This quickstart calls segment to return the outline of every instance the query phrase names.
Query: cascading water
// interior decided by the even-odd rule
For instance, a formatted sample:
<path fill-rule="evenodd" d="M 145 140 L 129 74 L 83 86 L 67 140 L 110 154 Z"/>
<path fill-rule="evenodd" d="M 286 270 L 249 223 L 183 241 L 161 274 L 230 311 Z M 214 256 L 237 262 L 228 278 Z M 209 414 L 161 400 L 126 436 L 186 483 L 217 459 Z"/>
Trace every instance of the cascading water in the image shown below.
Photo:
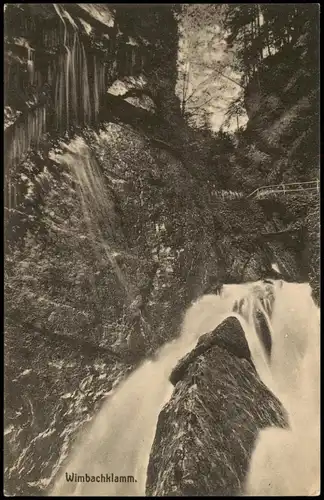
<path fill-rule="evenodd" d="M 86 225 L 90 240 L 94 243 L 95 252 L 100 247 L 101 252 L 103 251 L 108 262 L 111 266 L 122 288 L 124 289 L 126 302 L 130 305 L 134 299 L 129 284 L 126 279 L 117 262 L 112 248 L 115 236 L 115 215 L 114 204 L 106 187 L 106 180 L 93 154 L 85 142 L 83 138 L 78 136 L 67 144 L 61 143 L 63 150 L 63 154 L 56 154 L 51 157 L 56 161 L 67 166 L 76 183 L 76 188 L 82 210 L 83 218 Z M 101 258 L 100 252 L 97 252 L 98 258 Z"/>
<path fill-rule="evenodd" d="M 317 422 L 319 410 L 318 377 L 318 358 L 319 318 L 308 286 L 274 282 L 272 286 L 260 282 L 240 285 L 225 285 L 220 296 L 210 295 L 204 296 L 187 311 L 180 337 L 162 348 L 154 360 L 147 360 L 121 384 L 114 394 L 107 400 L 89 427 L 79 438 L 62 474 L 50 494 L 55 495 L 140 496 L 145 494 L 146 471 L 158 416 L 163 406 L 170 397 L 173 389 L 168 378 L 177 361 L 193 348 L 199 336 L 206 332 L 211 331 L 229 315 L 237 316 L 244 329 L 254 363 L 261 379 L 281 399 L 289 411 L 292 427 L 291 431 L 273 430 L 281 436 L 286 432 L 299 433 L 301 421 L 307 426 L 305 408 L 301 404 L 300 395 L 309 406 L 307 413 L 312 422 Z M 272 304 L 271 317 L 267 314 L 272 336 L 272 361 L 270 365 L 262 342 L 257 334 L 255 316 L 257 310 L 264 309 L 260 299 Z M 246 492 L 263 493 L 258 480 L 272 473 L 267 468 L 267 463 L 263 462 L 261 471 L 259 462 L 253 466 L 253 459 Z M 99 476 L 113 473 L 117 476 L 133 476 L 137 482 L 77 482 L 77 475 Z M 316 477 L 319 460 L 317 453 L 309 456 Z M 318 447 L 316 431 L 307 447 Z M 285 453 L 279 446 L 275 451 L 275 458 Z M 233 313 L 233 308 L 240 302 L 239 313 Z M 303 460 L 303 448 L 298 451 L 299 461 Z M 284 485 L 276 494 L 285 493 Z M 281 461 L 279 465 L 285 470 L 286 464 Z"/>
<path fill-rule="evenodd" d="M 246 494 L 251 495 L 274 496 L 311 496 L 318 495 L 320 490 L 320 379 L 320 326 L 319 311 L 312 300 L 310 287 L 305 284 L 286 284 L 277 294 L 272 321 L 272 328 L 274 339 L 271 360 L 271 370 L 273 381 L 272 389 L 288 412 L 290 429 L 286 430 L 273 428 L 266 429 L 261 432 L 251 462 L 246 488 Z"/>
<path fill-rule="evenodd" d="M 88 125 L 98 122 L 100 105 L 106 92 L 106 83 L 108 68 L 105 60 L 106 56 L 103 50 L 94 54 L 83 43 L 80 28 L 61 4 L 52 4 L 61 22 L 61 37 L 59 29 L 53 31 L 53 36 L 44 39 L 44 45 L 52 49 L 56 47 L 61 48 L 56 59 L 48 58 L 48 66 L 45 72 L 41 50 L 27 46 L 27 77 L 23 84 L 18 77 L 21 71 L 18 65 L 14 70 L 9 67 L 6 73 L 6 94 L 13 85 L 17 93 L 26 96 L 30 109 L 24 110 L 22 117 L 8 127 L 5 137 L 6 160 L 7 168 L 17 163 L 36 141 L 53 128 L 61 133 L 68 131 L 72 125 Z M 48 94 L 45 98 L 45 87 Z M 54 120 L 51 119 L 54 112 Z"/>
<path fill-rule="evenodd" d="M 11 133 L 11 137 L 5 140 L 6 152 L 6 162 L 10 165 L 16 165 L 17 162 L 21 160 L 25 152 L 32 146 L 38 147 L 41 136 L 46 133 L 46 120 L 47 112 L 45 106 L 38 106 L 33 109 L 29 110 L 27 114 L 20 116 L 12 127 Z"/>
<path fill-rule="evenodd" d="M 103 95 L 105 88 L 98 88 L 99 80 L 96 73 L 93 84 L 93 103 L 91 103 L 89 77 L 88 62 L 85 48 L 79 37 L 78 28 L 71 17 L 62 6 L 58 4 L 54 4 L 55 9 L 62 22 L 63 28 L 63 42 L 64 52 L 60 55 L 58 63 L 58 71 L 55 90 L 55 95 L 56 125 L 59 130 L 68 130 L 71 120 L 73 119 L 74 124 L 90 124 L 92 117 L 96 119 L 98 115 L 91 111 L 99 108 L 99 96 Z M 93 70 L 98 72 L 97 67 Z"/>
<path fill-rule="evenodd" d="M 106 91 L 105 78 L 105 65 L 103 59 L 103 54 L 100 53 L 89 56 L 80 36 L 78 27 L 66 10 L 59 4 L 54 4 L 56 11 L 62 22 L 63 30 L 63 41 L 64 51 L 60 56 L 58 64 L 58 76 L 56 84 L 55 97 L 55 110 L 57 111 L 56 124 L 58 129 L 63 130 L 67 130 L 71 124 L 84 124 L 97 123 L 99 116 L 99 109 L 101 100 Z"/>

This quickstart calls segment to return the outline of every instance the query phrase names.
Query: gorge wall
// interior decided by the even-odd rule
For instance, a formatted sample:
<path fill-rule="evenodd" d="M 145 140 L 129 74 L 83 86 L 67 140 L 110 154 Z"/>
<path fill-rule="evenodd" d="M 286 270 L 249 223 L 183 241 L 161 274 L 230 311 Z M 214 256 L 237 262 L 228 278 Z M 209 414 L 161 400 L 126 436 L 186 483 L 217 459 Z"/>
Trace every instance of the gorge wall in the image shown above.
<path fill-rule="evenodd" d="M 246 154 L 246 144 L 253 142 L 253 152 L 243 156 L 250 158 L 250 164 L 255 181 L 261 185 L 319 180 L 320 156 L 319 113 L 319 18 L 316 6 L 305 6 L 305 11 L 300 13 L 299 25 L 295 29 L 291 42 L 263 60 L 263 64 L 245 90 L 245 105 L 249 118 L 242 145 Z M 303 226 L 306 232 L 305 245 L 305 260 L 308 264 L 308 278 L 312 286 L 314 299 L 319 303 L 319 243 L 320 197 L 309 192 L 279 200 L 282 207 L 281 212 L 292 215 L 293 226 Z"/>
<path fill-rule="evenodd" d="M 319 180 L 320 157 L 319 114 L 319 93 L 320 83 L 319 60 L 319 9 L 317 5 L 293 5 L 280 8 L 256 4 L 246 17 L 236 18 L 238 32 L 242 34 L 245 29 L 249 30 L 249 20 L 262 12 L 263 16 L 252 35 L 250 48 L 254 55 L 249 58 L 248 50 L 249 41 L 243 43 L 244 60 L 242 64 L 247 66 L 243 76 L 245 80 L 241 96 L 241 105 L 248 117 L 247 126 L 237 132 L 237 145 L 233 153 L 228 155 L 231 173 L 227 182 L 235 186 L 238 181 L 243 189 L 250 192 L 262 186 L 314 181 Z M 320 197 L 309 190 L 287 196 L 273 195 L 268 196 L 269 213 L 278 212 L 291 228 L 303 228 L 305 236 L 304 243 L 304 266 L 313 289 L 314 299 L 319 303 L 319 243 Z M 243 13 L 245 6 L 236 8 Z M 234 28 L 232 36 L 237 36 L 237 32 Z"/>
<path fill-rule="evenodd" d="M 225 200 L 212 193 L 208 185 L 194 174 L 189 156 L 171 140 L 182 123 L 174 90 L 176 80 L 177 26 L 170 9 L 108 7 L 104 4 L 10 4 L 5 11 L 5 228 L 5 299 L 6 303 L 5 364 L 5 491 L 11 495 L 44 494 L 51 486 L 80 430 L 84 428 L 119 381 L 144 358 L 154 353 L 158 347 L 178 334 L 184 312 L 193 300 L 222 283 L 251 281 L 271 274 L 274 261 L 287 279 L 302 280 L 306 277 L 300 271 L 300 251 L 294 244 L 278 239 L 267 241 L 266 233 L 278 233 L 288 225 L 279 214 L 272 216 L 265 203 L 241 199 Z"/>

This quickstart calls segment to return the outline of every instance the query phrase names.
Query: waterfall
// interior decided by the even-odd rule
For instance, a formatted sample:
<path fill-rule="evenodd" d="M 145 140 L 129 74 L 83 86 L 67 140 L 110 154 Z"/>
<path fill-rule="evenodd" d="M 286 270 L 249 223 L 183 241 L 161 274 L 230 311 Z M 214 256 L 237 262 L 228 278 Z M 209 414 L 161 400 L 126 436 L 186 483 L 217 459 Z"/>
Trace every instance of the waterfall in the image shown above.
<path fill-rule="evenodd" d="M 311 422 L 317 421 L 319 409 L 318 378 L 318 342 L 319 334 L 318 315 L 307 285 L 288 284 L 283 282 L 273 282 L 273 294 L 269 294 L 269 286 L 260 282 L 240 285 L 225 285 L 221 296 L 207 295 L 191 306 L 185 317 L 180 337 L 161 348 L 154 360 L 147 360 L 121 384 L 103 405 L 101 410 L 76 442 L 64 470 L 49 495 L 112 496 L 145 495 L 146 471 L 158 416 L 164 404 L 169 400 L 173 389 L 168 378 L 177 361 L 193 348 L 201 334 L 211 331 L 229 315 L 238 317 L 244 329 L 254 363 L 261 379 L 281 398 L 289 410 L 292 428 L 300 432 L 300 424 L 308 425 L 307 414 Z M 268 319 L 271 325 L 273 365 L 269 363 L 255 327 L 254 315 L 262 306 L 261 298 L 267 299 L 273 306 Z M 77 476 L 86 475 L 99 477 L 109 475 L 129 476 L 135 478 L 134 482 L 77 482 Z M 310 448 L 318 446 L 317 435 L 309 433 L 308 448 L 310 452 L 306 457 L 313 461 L 308 465 L 316 470 L 319 460 L 316 454 L 312 454 Z M 267 463 L 257 464 L 257 479 L 263 477 L 270 483 L 272 470 L 268 470 Z M 261 492 L 254 480 L 254 471 L 251 467 L 249 491 Z M 284 451 L 280 446 L 274 450 L 277 458 L 282 457 L 281 466 L 285 472 Z M 297 451 L 297 459 L 305 465 L 303 444 Z M 280 430 L 273 430 L 281 436 L 293 431 Z M 240 304 L 239 312 L 233 313 L 236 304 Z M 279 493 L 285 492 L 284 482 L 282 488 Z"/>
<path fill-rule="evenodd" d="M 29 83 L 33 84 L 34 82 L 34 52 L 29 46 L 28 48 L 27 65 L 27 69 L 29 77 Z"/>
<path fill-rule="evenodd" d="M 93 56 L 93 65 L 94 91 L 94 117 L 96 122 L 97 122 L 99 114 L 99 78 L 97 66 L 96 56 Z"/>
<path fill-rule="evenodd" d="M 102 260 L 102 253 L 104 253 L 116 276 L 119 283 L 125 292 L 126 301 L 129 305 L 135 300 L 126 278 L 120 268 L 116 260 L 113 247 L 115 238 L 115 209 L 111 194 L 108 190 L 106 184 L 106 180 L 94 155 L 82 137 L 77 136 L 67 144 L 61 142 L 61 146 L 63 150 L 62 154 L 53 155 L 52 159 L 66 166 L 76 183 L 76 189 L 79 200 L 81 206 L 83 219 L 86 226 L 90 241 L 92 241 L 99 260 Z"/>
<path fill-rule="evenodd" d="M 56 125 L 59 130 L 68 130 L 72 122 L 75 125 L 87 125 L 97 122 L 99 117 L 99 109 L 100 99 L 105 92 L 105 81 L 102 75 L 103 60 L 96 61 L 98 56 L 94 55 L 91 60 L 91 67 L 89 67 L 89 60 L 86 49 L 79 35 L 77 26 L 64 8 L 59 4 L 54 4 L 57 13 L 62 22 L 63 30 L 63 45 L 65 50 L 59 57 L 58 70 L 55 95 L 55 109 L 57 112 Z"/>
<path fill-rule="evenodd" d="M 9 210 L 16 207 L 16 195 L 17 187 L 14 178 L 15 167 L 23 160 L 25 154 L 32 148 L 39 149 L 39 141 L 47 133 L 56 130 L 62 135 L 73 126 L 83 126 L 98 123 L 101 100 L 106 91 L 106 76 L 109 68 L 105 61 L 106 56 L 101 50 L 95 55 L 89 53 L 89 47 L 85 47 L 77 25 L 61 4 L 53 4 L 60 21 L 61 33 L 56 29 L 47 34 L 46 30 L 42 35 L 45 45 L 52 49 L 60 44 L 64 50 L 60 50 L 55 60 L 49 59 L 47 69 L 42 66 L 40 71 L 37 48 L 27 47 L 27 79 L 22 83 L 20 77 L 21 70 L 19 66 L 13 70 L 9 65 L 6 75 L 6 88 L 13 86 L 22 94 L 26 93 L 26 102 L 32 95 L 32 100 L 26 103 L 31 107 L 23 112 L 5 131 L 5 197 L 6 205 Z"/>
<path fill-rule="evenodd" d="M 273 312 L 272 327 L 274 334 L 271 368 L 273 379 L 273 391 L 281 401 L 288 412 L 290 426 L 289 430 L 271 428 L 261 431 L 252 459 L 245 492 L 249 495 L 272 496 L 311 496 L 318 495 L 320 491 L 319 479 L 320 475 L 320 343 L 319 311 L 312 300 L 310 287 L 305 284 L 285 283 L 284 288 L 278 291 Z"/>
<path fill-rule="evenodd" d="M 62 134 L 74 126 L 90 125 L 98 122 L 101 99 L 106 91 L 106 73 L 108 68 L 104 61 L 107 55 L 102 51 L 98 51 L 94 56 L 91 48 L 91 55 L 88 47 L 83 43 L 80 29 L 61 4 L 53 4 L 61 24 L 61 37 L 55 30 L 51 33 L 42 35 L 44 46 L 52 49 L 56 46 L 62 45 L 56 60 L 48 59 L 48 68 L 44 70 L 44 62 L 42 58 L 42 74 L 39 69 L 40 65 L 38 57 L 44 57 L 37 49 L 27 46 L 27 80 L 22 84 L 19 78 L 21 71 L 19 65 L 13 72 L 9 65 L 5 73 L 7 78 L 6 89 L 14 85 L 23 96 L 26 91 L 26 102 L 32 95 L 33 107 L 24 112 L 24 117 L 10 126 L 11 131 L 6 134 L 5 141 L 7 168 L 21 159 L 22 155 L 30 149 L 34 140 L 38 140 L 53 127 Z M 52 89 L 52 96 L 50 100 L 44 97 L 44 91 L 45 85 Z M 54 122 L 48 120 L 54 112 Z M 45 114 L 45 121 L 39 118 Z M 38 107 L 40 111 L 34 110 Z"/>
<path fill-rule="evenodd" d="M 5 131 L 6 164 L 14 165 L 21 160 L 23 155 L 33 146 L 38 147 L 40 138 L 46 133 L 46 114 L 47 116 L 46 106 L 40 105 L 31 109 L 25 114 L 20 116 L 14 124 Z"/>
<path fill-rule="evenodd" d="M 89 123 L 91 119 L 91 113 L 90 94 L 88 76 L 88 65 L 84 45 L 80 43 L 81 56 L 80 60 L 82 61 L 80 65 L 81 78 L 82 94 L 83 103 L 84 121 L 85 125 Z"/>
<path fill-rule="evenodd" d="M 77 85 L 76 66 L 77 62 L 76 55 L 76 49 L 78 41 L 78 34 L 76 30 L 73 35 L 73 42 L 71 54 L 71 62 L 70 66 L 71 76 L 71 102 L 72 114 L 72 118 L 75 123 L 78 123 L 78 115 L 79 117 L 78 108 L 78 98 Z"/>

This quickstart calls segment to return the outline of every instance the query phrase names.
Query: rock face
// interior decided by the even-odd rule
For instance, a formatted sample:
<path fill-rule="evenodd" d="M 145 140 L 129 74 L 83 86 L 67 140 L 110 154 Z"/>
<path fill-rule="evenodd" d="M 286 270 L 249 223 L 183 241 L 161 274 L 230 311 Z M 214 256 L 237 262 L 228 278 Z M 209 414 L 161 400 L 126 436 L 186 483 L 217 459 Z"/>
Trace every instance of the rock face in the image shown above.
<path fill-rule="evenodd" d="M 315 180 L 319 175 L 319 134 L 318 130 L 319 74 L 319 12 L 317 6 L 306 6 L 305 16 L 307 20 L 296 34 L 294 41 L 284 46 L 264 59 L 262 66 L 257 73 L 249 82 L 245 90 L 245 108 L 249 118 L 245 135 L 253 138 L 256 148 L 251 157 L 251 166 L 257 170 L 258 166 L 256 151 L 264 157 L 261 163 L 260 180 L 263 172 L 268 172 L 266 179 L 268 184 L 272 183 L 289 182 L 293 179 L 304 180 Z M 269 161 L 272 169 L 265 168 Z"/>
<path fill-rule="evenodd" d="M 37 496 L 43 493 L 51 484 L 67 456 L 74 439 L 80 431 L 84 429 L 93 414 L 99 410 L 104 399 L 108 397 L 115 386 L 125 375 L 131 367 L 126 365 L 124 360 L 117 360 L 103 349 L 94 349 L 88 344 L 81 345 L 73 341 L 67 342 L 59 336 L 46 333 L 20 330 L 7 326 L 5 354 L 5 411 L 4 446 L 5 478 L 4 491 L 6 495 Z"/>
<path fill-rule="evenodd" d="M 260 429 L 270 426 L 286 427 L 287 423 L 285 413 L 280 403 L 260 380 L 251 361 L 249 350 L 243 331 L 238 320 L 230 317 L 226 320 L 210 334 L 204 335 L 199 341 L 196 348 L 183 359 L 174 370 L 170 378 L 175 387 L 173 395 L 160 414 L 148 468 L 146 492 L 147 496 L 233 496 L 242 495 L 250 458 Z"/>
<path fill-rule="evenodd" d="M 179 159 L 140 130 L 122 123 L 106 122 L 99 131 L 89 129 L 66 141 L 67 148 L 54 140 L 35 152 L 31 152 L 19 166 L 14 177 L 17 190 L 17 204 L 11 208 L 7 221 L 6 284 L 6 324 L 5 347 L 9 369 L 6 385 L 6 427 L 12 431 L 5 435 L 7 493 L 38 493 L 49 487 L 82 424 L 90 419 L 101 405 L 107 387 L 137 362 L 176 335 L 184 312 L 191 302 L 203 293 L 210 275 L 216 275 L 221 281 L 257 279 L 265 268 L 270 268 L 271 260 L 259 245 L 252 254 L 228 233 L 228 227 L 215 232 L 215 219 L 222 220 L 223 202 L 210 201 L 207 188 L 199 185 Z M 82 170 L 87 165 L 95 173 L 96 182 L 101 188 L 88 198 L 89 192 L 84 193 L 91 213 L 98 199 L 104 199 L 103 210 L 95 225 L 88 225 L 75 166 Z M 100 370 L 93 369 L 91 361 L 83 366 L 77 355 L 80 342 L 86 341 L 98 347 L 97 357 Z M 91 385 L 83 411 L 78 414 L 79 388 L 91 376 Z M 50 457 L 40 454 L 40 446 L 49 431 L 55 444 Z M 57 335 L 61 345 L 56 348 L 62 361 L 57 369 L 48 368 L 57 362 L 49 337 Z M 109 364 L 100 348 L 111 349 L 124 360 L 121 364 L 107 352 Z M 77 143 L 84 155 L 74 157 L 70 151 Z M 64 429 L 57 422 L 64 422 L 67 413 L 72 423 Z M 63 401 L 62 405 L 52 402 L 53 385 L 56 389 L 54 401 Z M 26 474 L 27 463 L 33 463 L 32 469 Z M 59 161 L 71 155 L 69 164 Z M 234 224 L 239 213 L 238 207 L 232 219 Z M 19 432 L 24 424 L 28 432 Z M 251 207 L 251 222 L 255 212 Z M 284 250 L 280 257 L 286 261 Z M 36 418 L 31 417 L 31 406 Z M 65 399 L 66 393 L 74 396 Z"/>
<path fill-rule="evenodd" d="M 197 346 L 180 361 L 171 373 L 170 380 L 174 386 L 186 377 L 187 370 L 195 359 L 206 352 L 212 347 L 216 345 L 230 352 L 239 358 L 243 358 L 251 362 L 251 355 L 246 341 L 239 322 L 236 317 L 230 317 L 222 323 L 221 327 L 216 328 L 213 332 L 202 335 L 197 342 Z"/>
<path fill-rule="evenodd" d="M 263 58 L 256 71 L 245 86 L 244 95 L 244 107 L 248 116 L 248 123 L 242 135 L 238 149 L 243 162 L 241 166 L 243 174 L 238 176 L 239 182 L 252 191 L 259 186 L 306 181 L 313 181 L 319 178 L 320 151 L 319 116 L 319 95 L 320 83 L 319 60 L 319 6 L 306 4 L 297 8 L 298 28 L 294 30 L 289 43 L 284 43 L 275 50 L 269 48 L 265 50 Z M 320 216 L 319 203 L 319 194 L 306 190 L 295 195 L 269 197 L 268 202 L 274 201 L 282 213 L 293 213 L 292 222 L 298 220 L 298 224 L 303 226 L 306 235 L 303 244 L 307 254 L 299 266 L 305 270 L 305 279 L 311 283 L 315 300 L 319 303 L 319 249 L 320 241 L 319 220 Z M 273 206 L 272 214 L 277 209 Z"/>
<path fill-rule="evenodd" d="M 168 138 L 174 134 L 177 101 L 174 92 L 176 79 L 177 29 L 173 15 L 165 9 L 109 9 L 106 4 L 8 4 L 6 10 L 6 158 L 6 262 L 5 290 L 6 312 L 5 350 L 6 354 L 5 476 L 6 492 L 10 495 L 40 494 L 50 487 L 64 461 L 80 428 L 94 416 L 111 387 L 141 360 L 177 334 L 184 313 L 191 301 L 202 295 L 212 275 L 221 283 L 254 280 L 269 273 L 273 260 L 291 276 L 298 276 L 296 255 L 279 242 L 274 249 L 255 234 L 276 230 L 258 202 L 243 200 L 225 201 L 210 194 L 208 184 L 194 177 L 192 166 Z M 108 95 L 107 90 L 122 79 L 132 83 L 123 95 Z M 242 358 L 236 369 L 255 375 L 249 362 Z M 218 352 L 235 362 L 223 347 L 212 347 Z M 161 55 L 166 53 L 169 66 L 161 65 Z"/>

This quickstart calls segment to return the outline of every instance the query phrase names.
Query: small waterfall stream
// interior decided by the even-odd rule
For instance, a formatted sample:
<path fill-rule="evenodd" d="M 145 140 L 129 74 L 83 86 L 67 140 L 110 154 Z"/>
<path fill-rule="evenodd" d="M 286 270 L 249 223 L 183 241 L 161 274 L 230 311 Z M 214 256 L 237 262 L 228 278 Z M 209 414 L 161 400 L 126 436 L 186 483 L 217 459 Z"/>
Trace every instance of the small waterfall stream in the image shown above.
<path fill-rule="evenodd" d="M 201 334 L 211 331 L 229 314 L 238 317 L 244 329 L 254 363 L 261 379 L 281 399 L 288 409 L 293 429 L 297 428 L 301 420 L 305 424 L 304 404 L 309 401 L 308 417 L 317 422 L 319 395 L 317 391 L 318 376 L 318 315 L 307 285 L 291 284 L 276 282 L 271 285 L 258 282 L 239 285 L 225 285 L 221 296 L 207 295 L 191 306 L 186 315 L 180 337 L 161 348 L 155 359 L 146 361 L 122 383 L 106 402 L 87 430 L 83 432 L 75 446 L 62 473 L 50 494 L 57 496 L 93 496 L 140 496 L 145 494 L 146 471 L 159 413 L 172 394 L 172 387 L 168 378 L 177 361 L 193 348 Z M 266 354 L 255 328 L 256 311 L 262 308 L 261 296 L 274 304 L 271 316 L 272 348 L 273 365 L 269 365 Z M 76 482 L 76 476 L 86 475 L 93 476 L 109 475 L 134 476 L 135 482 Z M 248 490 L 259 491 L 252 463 Z M 257 479 L 270 473 L 263 462 L 263 471 L 258 470 Z M 232 312 L 238 302 L 242 303 L 240 313 Z M 277 430 L 281 436 L 294 431 Z M 285 451 L 278 448 L 277 456 Z M 302 449 L 298 454 L 302 458 Z"/>
<path fill-rule="evenodd" d="M 27 46 L 27 78 L 23 85 L 19 78 L 15 79 L 15 75 L 21 75 L 21 68 L 13 66 L 6 71 L 6 92 L 10 92 L 13 85 L 19 94 L 24 95 L 30 109 L 25 109 L 22 116 L 14 123 L 9 126 L 5 136 L 5 144 L 7 169 L 21 160 L 26 152 L 33 146 L 38 147 L 39 140 L 48 132 L 57 131 L 62 134 L 69 130 L 71 126 L 87 125 L 97 123 L 99 116 L 100 104 L 106 91 L 111 69 L 107 64 L 105 51 L 94 50 L 86 46 L 80 28 L 61 4 L 53 4 L 56 13 L 60 21 L 59 28 L 53 31 L 53 36 L 46 32 L 39 35 L 44 37 L 44 46 L 52 50 L 57 49 L 57 55 L 48 57 L 45 65 L 40 50 Z"/>
<path fill-rule="evenodd" d="M 88 124 L 97 122 L 99 114 L 99 103 L 106 90 L 104 74 L 103 73 L 105 68 L 102 60 L 97 64 L 97 55 L 89 56 L 81 39 L 78 27 L 65 9 L 59 4 L 54 4 L 55 9 L 62 22 L 63 28 L 63 45 L 64 49 L 59 57 L 56 85 L 55 90 L 54 109 L 56 113 L 56 128 L 61 131 L 68 130 L 71 125 Z"/>
<path fill-rule="evenodd" d="M 50 157 L 59 163 L 66 165 L 76 183 L 76 190 L 82 210 L 82 215 L 86 226 L 90 241 L 94 242 L 94 245 L 97 250 L 99 244 L 100 248 L 104 251 L 105 257 L 113 269 L 119 283 L 124 290 L 127 302 L 130 304 L 134 299 L 128 282 L 116 260 L 114 253 L 113 247 L 115 228 L 115 211 L 114 202 L 108 189 L 107 190 L 106 180 L 92 152 L 82 137 L 77 136 L 67 144 L 61 142 L 62 154 L 54 154 Z M 98 252 L 98 259 L 102 258 Z"/>

